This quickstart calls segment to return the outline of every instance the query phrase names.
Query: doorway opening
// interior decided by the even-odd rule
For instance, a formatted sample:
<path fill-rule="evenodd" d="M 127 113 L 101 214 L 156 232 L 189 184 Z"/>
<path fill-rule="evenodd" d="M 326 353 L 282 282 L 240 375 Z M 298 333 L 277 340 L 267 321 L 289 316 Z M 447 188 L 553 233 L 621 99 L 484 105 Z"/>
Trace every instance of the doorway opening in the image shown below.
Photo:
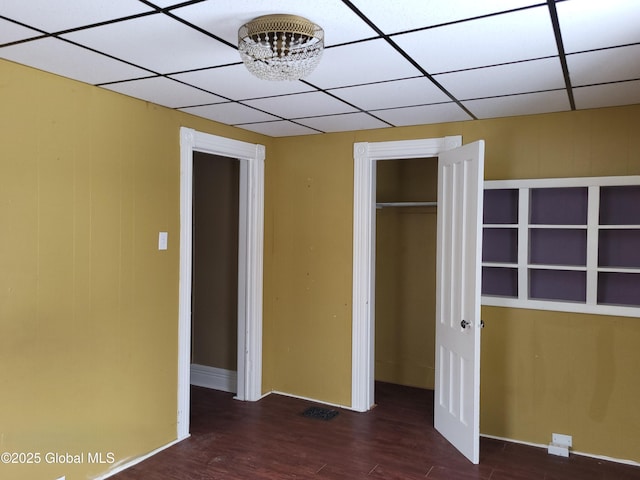
<path fill-rule="evenodd" d="M 240 162 L 236 159 L 199 152 L 193 152 L 193 213 L 191 367 L 191 384 L 233 393 L 237 392 L 238 296 L 239 178 Z"/>
<path fill-rule="evenodd" d="M 264 207 L 264 168 L 265 146 L 225 138 L 182 127 L 180 133 L 180 256 L 178 340 L 177 425 L 177 441 L 189 437 L 190 392 L 191 378 L 191 326 L 193 251 L 193 176 L 194 152 L 230 158 L 239 163 L 238 227 L 237 338 L 237 374 L 236 399 L 254 402 L 261 398 L 262 344 L 262 298 Z"/>

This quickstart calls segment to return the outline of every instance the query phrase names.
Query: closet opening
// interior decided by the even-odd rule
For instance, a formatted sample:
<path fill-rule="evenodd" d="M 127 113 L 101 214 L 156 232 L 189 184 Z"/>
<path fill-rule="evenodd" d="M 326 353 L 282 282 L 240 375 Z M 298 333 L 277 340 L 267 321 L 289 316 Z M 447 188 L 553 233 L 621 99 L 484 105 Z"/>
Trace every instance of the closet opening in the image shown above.
<path fill-rule="evenodd" d="M 435 385 L 436 258 L 437 228 L 438 166 L 437 157 L 379 160 L 375 162 L 376 233 L 375 244 L 375 331 L 374 355 L 375 403 L 380 404 L 392 396 L 404 395 L 432 399 Z"/>

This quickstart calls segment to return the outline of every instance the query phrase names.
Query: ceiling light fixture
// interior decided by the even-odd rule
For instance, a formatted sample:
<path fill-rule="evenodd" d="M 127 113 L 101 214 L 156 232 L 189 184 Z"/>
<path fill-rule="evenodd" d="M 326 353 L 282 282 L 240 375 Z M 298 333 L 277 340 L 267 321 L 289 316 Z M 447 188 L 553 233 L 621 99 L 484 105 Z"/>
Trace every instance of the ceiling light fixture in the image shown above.
<path fill-rule="evenodd" d="M 294 15 L 277 14 L 262 16 L 254 19 L 242 26 L 238 32 L 238 46 L 241 57 L 246 67 L 252 74 L 261 79 L 278 81 L 283 80 L 298 80 L 310 74 L 316 67 L 320 60 L 324 46 L 324 32 L 322 28 L 307 19 Z"/>

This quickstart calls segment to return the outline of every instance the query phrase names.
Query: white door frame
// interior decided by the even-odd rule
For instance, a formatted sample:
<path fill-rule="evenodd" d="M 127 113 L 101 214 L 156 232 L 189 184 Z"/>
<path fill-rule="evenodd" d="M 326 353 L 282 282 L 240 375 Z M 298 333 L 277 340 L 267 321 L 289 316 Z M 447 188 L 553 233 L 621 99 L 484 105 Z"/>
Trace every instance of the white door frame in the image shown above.
<path fill-rule="evenodd" d="M 379 160 L 393 160 L 439 156 L 440 152 L 462 146 L 462 136 L 448 136 L 448 137 L 401 141 L 377 142 L 363 142 L 354 144 L 354 209 L 353 242 L 352 341 L 352 384 L 351 409 L 363 412 L 369 410 L 374 405 L 374 350 L 375 294 L 375 229 L 376 175 L 375 162 Z"/>
<path fill-rule="evenodd" d="M 263 240 L 264 220 L 264 168 L 265 146 L 225 138 L 182 127 L 180 131 L 180 258 L 179 293 L 178 386 L 177 439 L 181 440 L 189 436 L 191 341 L 192 248 L 193 174 L 193 151 L 232 158 L 240 160 L 239 205 L 238 293 L 238 337 L 237 400 L 256 401 L 261 397 L 262 347 Z"/>

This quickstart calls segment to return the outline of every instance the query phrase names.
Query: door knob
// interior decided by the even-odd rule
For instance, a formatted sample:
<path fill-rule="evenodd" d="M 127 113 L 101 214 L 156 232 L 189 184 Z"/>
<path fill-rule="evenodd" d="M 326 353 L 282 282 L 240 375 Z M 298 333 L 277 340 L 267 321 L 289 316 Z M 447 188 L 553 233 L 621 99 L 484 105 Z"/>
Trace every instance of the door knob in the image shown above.
<path fill-rule="evenodd" d="M 461 326 L 464 330 L 466 327 L 471 325 L 470 322 L 466 321 L 467 320 L 462 320 L 460 326 L 461 324 Z"/>

